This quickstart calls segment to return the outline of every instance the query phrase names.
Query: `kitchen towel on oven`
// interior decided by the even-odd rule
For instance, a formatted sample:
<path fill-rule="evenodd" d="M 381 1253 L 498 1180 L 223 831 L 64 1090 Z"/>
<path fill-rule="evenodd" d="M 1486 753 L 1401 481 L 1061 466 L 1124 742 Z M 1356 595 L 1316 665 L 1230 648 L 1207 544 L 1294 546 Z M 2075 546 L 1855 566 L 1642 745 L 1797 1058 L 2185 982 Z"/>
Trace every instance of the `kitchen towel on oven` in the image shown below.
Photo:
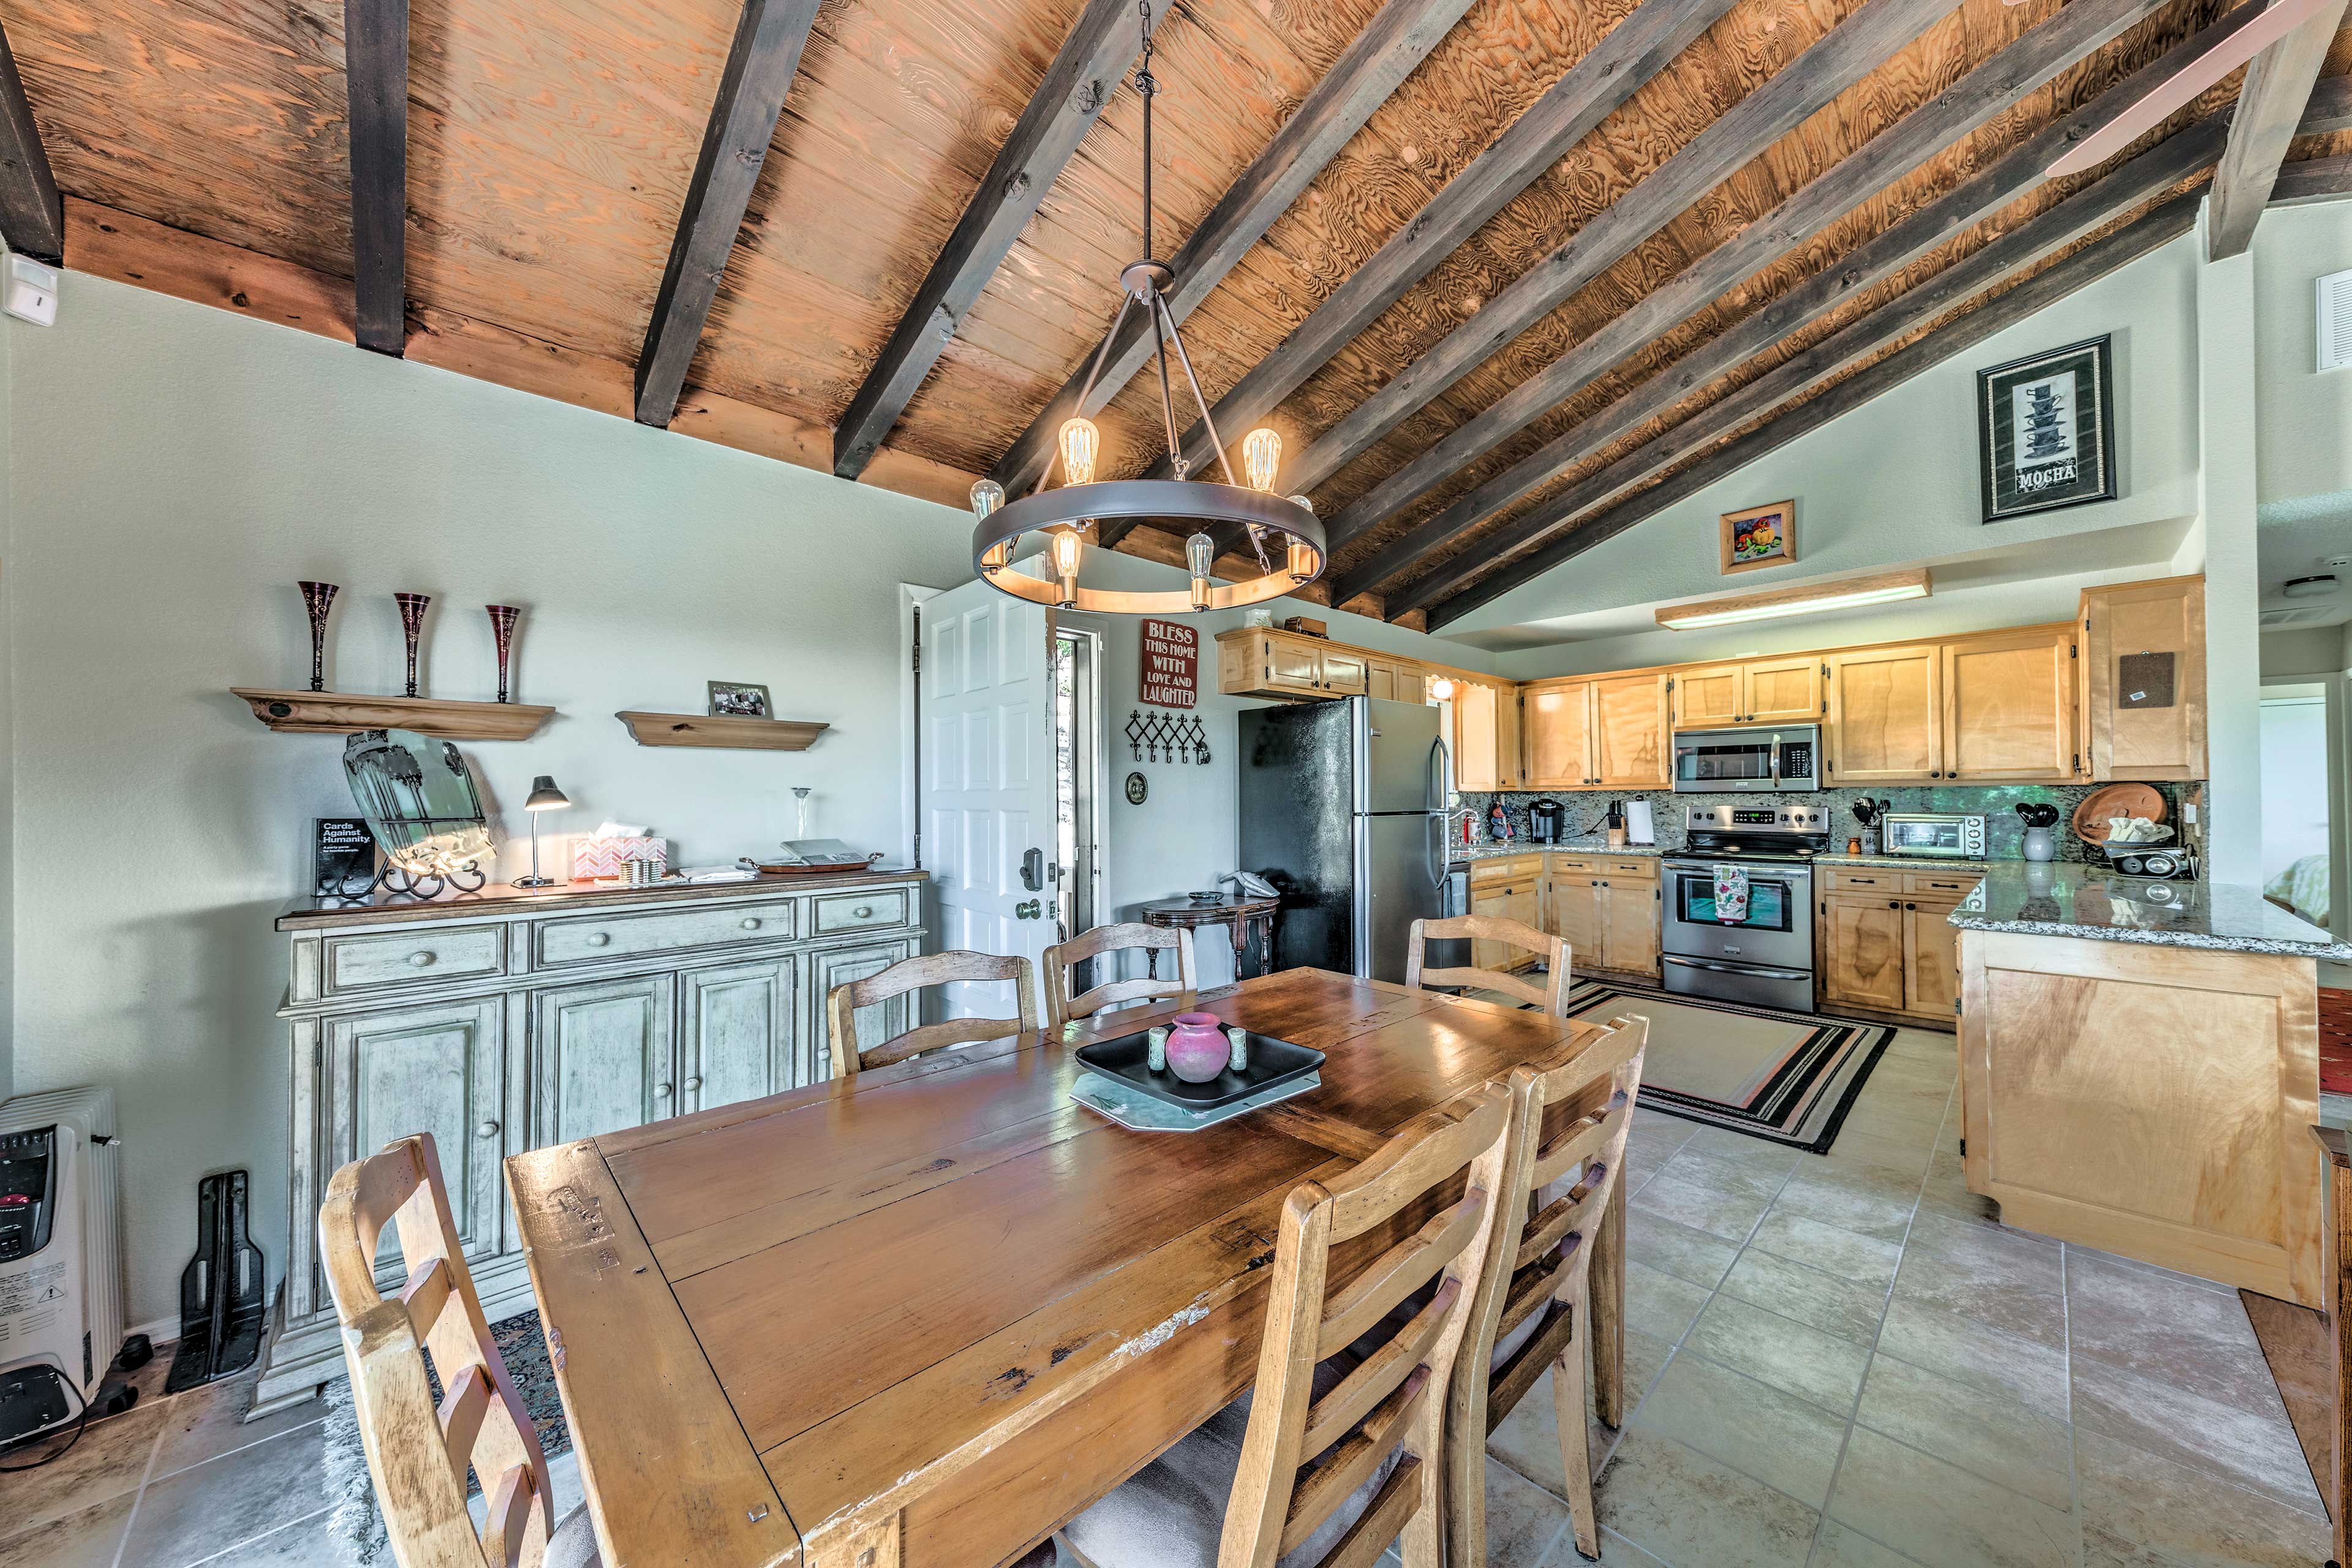
<path fill-rule="evenodd" d="M 1748 877 L 1745 869 L 1736 865 L 1717 863 L 1713 867 L 1715 911 L 1717 921 L 1726 924 L 1738 924 L 1747 918 L 1749 897 Z"/>

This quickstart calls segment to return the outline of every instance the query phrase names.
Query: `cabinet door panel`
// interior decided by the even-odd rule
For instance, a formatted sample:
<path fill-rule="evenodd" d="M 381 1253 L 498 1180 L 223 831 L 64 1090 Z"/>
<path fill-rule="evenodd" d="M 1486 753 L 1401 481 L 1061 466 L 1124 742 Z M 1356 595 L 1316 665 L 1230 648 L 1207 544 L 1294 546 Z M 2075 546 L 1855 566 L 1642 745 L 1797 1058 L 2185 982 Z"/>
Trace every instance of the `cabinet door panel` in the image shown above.
<path fill-rule="evenodd" d="M 1327 648 L 1321 652 L 1320 669 L 1322 690 L 1333 696 L 1363 695 L 1368 692 L 1368 671 L 1366 660 L 1360 656 L 1337 648 Z"/>
<path fill-rule="evenodd" d="M 1811 655 L 1800 658 L 1751 662 L 1745 667 L 1747 717 L 1751 721 L 1769 722 L 1816 721 L 1822 717 L 1821 661 Z"/>
<path fill-rule="evenodd" d="M 1286 637 L 1265 637 L 1265 668 L 1270 672 L 1265 684 L 1270 688 L 1312 694 L 1319 689 L 1322 664 L 1322 651 L 1312 644 Z"/>
<path fill-rule="evenodd" d="M 1826 951 L 1819 956 L 1824 997 L 1897 1012 L 1905 1007 L 1905 912 L 1897 900 L 1831 898 L 1824 902 L 1823 935 Z"/>
<path fill-rule="evenodd" d="M 1909 903 L 1906 910 L 1905 971 L 1906 1011 L 1952 1018 L 1958 984 L 1958 931 L 1948 922 L 1955 905 L 1947 903 Z"/>
<path fill-rule="evenodd" d="M 1523 706 L 1528 787 L 1570 790 L 1586 786 L 1596 774 L 1590 751 L 1591 686 L 1582 683 L 1567 687 L 1529 689 L 1526 693 Z"/>
<path fill-rule="evenodd" d="M 687 972 L 681 977 L 681 1110 L 729 1104 L 803 1086 L 795 1049 L 796 961 L 785 958 Z"/>
<path fill-rule="evenodd" d="M 1605 956 L 1602 934 L 1602 893 L 1594 878 L 1571 874 L 1556 878 L 1551 884 L 1551 931 L 1570 942 L 1571 972 L 1601 966 Z"/>
<path fill-rule="evenodd" d="M 2084 591 L 2082 600 L 2079 686 L 2084 772 L 2097 780 L 2188 780 L 2207 776 L 2207 752 L 2204 592 L 2200 577 Z"/>
<path fill-rule="evenodd" d="M 1737 665 L 1682 671 L 1675 677 L 1674 703 L 1674 725 L 1678 728 L 1696 728 L 1734 724 L 1744 711 L 1743 669 Z"/>
<path fill-rule="evenodd" d="M 503 1004 L 495 998 L 421 1005 L 391 1012 L 329 1018 L 323 1031 L 338 1122 L 328 1140 L 317 1190 L 340 1165 L 411 1134 L 426 1131 L 434 1137 L 451 1197 L 463 1253 L 471 1261 L 494 1256 L 502 1248 L 503 1212 L 501 1162 L 509 1144 L 501 1121 L 507 1061 Z M 380 1258 L 394 1257 L 388 1231 Z"/>
<path fill-rule="evenodd" d="M 1602 679 L 1591 684 L 1592 731 L 1597 755 L 1594 772 L 1603 786 L 1618 788 L 1665 788 L 1671 784 L 1668 700 L 1664 676 L 1654 674 Z"/>
<path fill-rule="evenodd" d="M 673 1073 L 674 975 L 661 974 L 538 992 L 530 999 L 538 1094 L 534 1145 L 579 1141 L 678 1113 Z"/>
<path fill-rule="evenodd" d="M 2072 625 L 2052 630 L 1955 641 L 1943 648 L 1946 776 L 1981 781 L 2064 781 L 2074 776 Z"/>
<path fill-rule="evenodd" d="M 1632 973 L 1654 971 L 1657 966 L 1660 906 L 1656 883 L 1612 880 L 1601 890 L 1603 894 L 1601 963 L 1609 969 Z"/>
<path fill-rule="evenodd" d="M 1499 787 L 1497 713 L 1498 695 L 1496 688 L 1476 682 L 1458 680 L 1453 703 L 1454 725 L 1456 789 L 1466 792 L 1492 792 Z"/>
<path fill-rule="evenodd" d="M 817 1082 L 832 1076 L 832 1056 L 825 1018 L 825 997 L 833 988 L 875 974 L 916 952 L 917 945 L 911 938 L 817 952 L 808 955 L 809 982 L 801 1049 L 800 1082 Z M 868 1047 L 903 1034 L 918 1021 L 910 1016 L 908 994 L 858 1010 L 854 1018 L 859 1041 Z"/>
<path fill-rule="evenodd" d="M 1943 768 L 1939 649 L 1932 645 L 1835 656 L 1831 661 L 1832 773 L 1823 783 L 1841 785 L 1929 778 Z"/>

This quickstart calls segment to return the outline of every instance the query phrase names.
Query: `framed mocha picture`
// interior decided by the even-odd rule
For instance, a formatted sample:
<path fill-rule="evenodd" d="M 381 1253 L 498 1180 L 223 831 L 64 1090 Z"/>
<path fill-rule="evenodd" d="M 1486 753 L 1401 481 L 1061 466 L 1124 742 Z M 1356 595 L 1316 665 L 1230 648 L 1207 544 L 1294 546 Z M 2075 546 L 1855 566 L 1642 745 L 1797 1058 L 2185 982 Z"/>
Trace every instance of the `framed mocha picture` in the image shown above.
<path fill-rule="evenodd" d="M 1725 574 L 1792 563 L 1798 558 L 1794 532 L 1794 501 L 1790 500 L 1721 515 L 1720 571 Z"/>
<path fill-rule="evenodd" d="M 1980 475 L 1985 522 L 2054 509 L 2113 500 L 2119 494 L 2115 470 L 2111 335 L 2096 338 L 1978 372 Z"/>

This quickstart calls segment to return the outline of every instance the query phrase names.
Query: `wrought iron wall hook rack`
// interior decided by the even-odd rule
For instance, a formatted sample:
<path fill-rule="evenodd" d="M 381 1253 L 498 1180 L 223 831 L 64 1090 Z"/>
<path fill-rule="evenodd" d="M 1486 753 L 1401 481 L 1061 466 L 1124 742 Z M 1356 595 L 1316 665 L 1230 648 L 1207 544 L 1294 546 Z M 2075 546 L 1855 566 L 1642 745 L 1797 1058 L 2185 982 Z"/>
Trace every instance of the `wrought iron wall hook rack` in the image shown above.
<path fill-rule="evenodd" d="M 1148 751 L 1151 761 L 1206 765 L 1212 759 L 1204 728 L 1197 715 L 1156 712 L 1147 717 L 1139 710 L 1132 710 L 1124 731 L 1129 742 L 1132 761 L 1144 761 Z"/>

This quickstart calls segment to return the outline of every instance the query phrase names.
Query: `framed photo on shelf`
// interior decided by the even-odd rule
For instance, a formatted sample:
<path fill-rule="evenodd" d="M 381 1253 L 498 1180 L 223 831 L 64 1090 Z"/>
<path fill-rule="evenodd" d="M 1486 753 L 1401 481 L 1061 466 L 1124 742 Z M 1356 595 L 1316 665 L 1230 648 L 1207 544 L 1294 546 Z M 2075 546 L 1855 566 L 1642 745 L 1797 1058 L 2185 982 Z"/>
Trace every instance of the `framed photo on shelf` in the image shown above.
<path fill-rule="evenodd" d="M 1978 406 L 1983 519 L 1987 524 L 2028 513 L 2113 500 L 2119 494 L 2115 469 L 2111 334 L 1979 371 Z"/>
<path fill-rule="evenodd" d="M 1797 561 L 1793 499 L 1721 515 L 1720 571 L 1726 574 L 1769 566 L 1790 563 Z"/>
<path fill-rule="evenodd" d="M 719 716 L 765 719 L 771 717 L 770 692 L 765 685 L 709 680 L 707 684 L 709 716 Z"/>

